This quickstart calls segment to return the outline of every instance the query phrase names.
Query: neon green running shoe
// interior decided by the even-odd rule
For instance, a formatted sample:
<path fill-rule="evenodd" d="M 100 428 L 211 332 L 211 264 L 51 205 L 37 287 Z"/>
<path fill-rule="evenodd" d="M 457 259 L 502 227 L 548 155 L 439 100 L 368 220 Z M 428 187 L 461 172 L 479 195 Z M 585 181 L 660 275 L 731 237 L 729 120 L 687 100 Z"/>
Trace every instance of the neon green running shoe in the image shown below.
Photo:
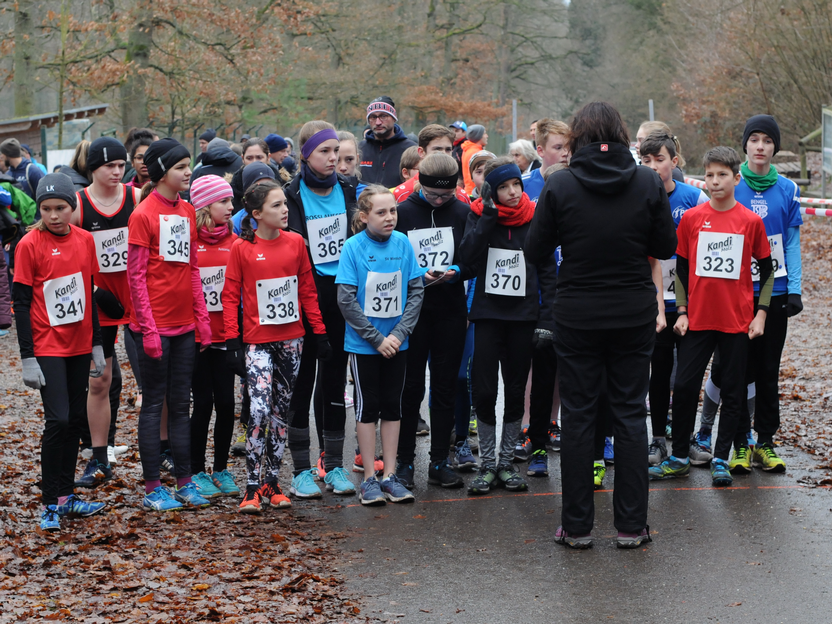
<path fill-rule="evenodd" d="M 594 476 L 594 489 L 597 490 L 601 489 L 603 486 L 603 480 L 605 476 L 606 472 L 606 467 L 603 461 L 599 462 L 594 462 L 593 468 Z"/>
<path fill-rule="evenodd" d="M 764 443 L 756 446 L 752 454 L 752 462 L 753 466 L 758 467 L 767 472 L 785 472 L 786 468 L 785 462 L 777 454 L 771 443 Z"/>
<path fill-rule="evenodd" d="M 735 474 L 749 474 L 751 471 L 751 453 L 748 446 L 744 446 L 734 449 L 729 465 L 730 471 Z"/>
<path fill-rule="evenodd" d="M 691 463 L 689 459 L 683 461 L 671 455 L 671 456 L 664 460 L 657 466 L 648 467 L 649 480 L 662 480 L 675 478 L 688 477 Z"/>

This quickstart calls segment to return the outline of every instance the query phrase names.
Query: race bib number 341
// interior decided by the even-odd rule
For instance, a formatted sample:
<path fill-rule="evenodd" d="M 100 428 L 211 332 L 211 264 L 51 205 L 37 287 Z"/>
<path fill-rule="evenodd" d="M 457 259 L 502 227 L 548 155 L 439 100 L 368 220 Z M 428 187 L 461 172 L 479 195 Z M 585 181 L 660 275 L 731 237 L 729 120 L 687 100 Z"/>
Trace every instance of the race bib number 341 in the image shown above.
<path fill-rule="evenodd" d="M 523 251 L 492 248 L 488 249 L 485 292 L 488 294 L 524 297 L 526 293 L 526 266 Z"/>
<path fill-rule="evenodd" d="M 188 263 L 190 260 L 190 229 L 189 218 L 178 215 L 160 215 L 160 255 L 167 261 Z"/>
<path fill-rule="evenodd" d="M 96 231 L 92 233 L 99 262 L 100 273 L 110 273 L 126 271 L 127 267 L 128 243 L 128 227 Z"/>
<path fill-rule="evenodd" d="M 420 267 L 445 271 L 453 264 L 454 256 L 454 248 L 453 229 L 449 226 L 439 228 L 427 228 L 408 231 L 407 235 L 415 254 Z"/>
<path fill-rule="evenodd" d="M 696 263 L 696 276 L 738 280 L 740 276 L 744 241 L 744 236 L 739 234 L 700 231 L 698 241 Z"/>
<path fill-rule="evenodd" d="M 81 272 L 66 276 L 46 281 L 43 286 L 44 298 L 45 305 L 50 325 L 54 327 L 83 321 L 85 314 L 85 305 L 86 301 L 84 280 Z"/>
<path fill-rule="evenodd" d="M 257 297 L 259 320 L 259 325 L 278 325 L 291 323 L 299 320 L 298 298 L 298 280 L 296 276 L 286 276 L 288 277 L 275 278 L 257 281 Z"/>
<path fill-rule="evenodd" d="M 374 272 L 370 271 L 367 275 L 365 286 L 364 313 L 367 317 L 382 318 L 394 318 L 401 315 L 403 306 L 402 297 L 403 292 L 402 285 L 402 271 L 387 273 Z"/>

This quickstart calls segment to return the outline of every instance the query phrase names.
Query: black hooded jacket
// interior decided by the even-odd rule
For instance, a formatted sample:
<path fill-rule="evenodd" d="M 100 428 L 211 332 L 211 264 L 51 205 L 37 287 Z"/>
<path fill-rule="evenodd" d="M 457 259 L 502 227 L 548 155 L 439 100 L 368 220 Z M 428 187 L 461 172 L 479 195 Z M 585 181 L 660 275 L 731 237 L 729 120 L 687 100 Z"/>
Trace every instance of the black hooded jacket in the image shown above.
<path fill-rule="evenodd" d="M 364 184 L 379 184 L 388 188 L 393 188 L 401 183 L 401 172 L 400 163 L 402 155 L 408 148 L 416 145 L 412 140 L 408 139 L 400 127 L 396 124 L 391 138 L 381 141 L 377 140 L 371 130 L 366 131 L 364 139 L 359 146 L 361 154 L 361 179 Z"/>
<path fill-rule="evenodd" d="M 658 311 L 648 258 L 669 259 L 676 250 L 677 240 L 668 198 L 659 176 L 648 167 L 636 165 L 627 146 L 614 143 L 592 143 L 578 150 L 572 157 L 569 168 L 556 172 L 549 177 L 539 198 L 526 247 L 528 258 L 538 260 L 550 257 L 560 244 L 562 256 L 553 314 L 558 324 L 578 329 L 610 329 L 640 326 L 655 320 Z"/>
<path fill-rule="evenodd" d="M 228 147 L 222 146 L 217 146 L 210 149 L 203 154 L 202 165 L 194 171 L 191 180 L 191 186 L 196 179 L 206 175 L 215 175 L 224 179 L 226 173 L 233 174 L 242 168 L 242 161 L 241 157 Z"/>
<path fill-rule="evenodd" d="M 76 191 L 82 190 L 90 185 L 90 181 L 76 170 L 67 165 L 62 165 L 57 172 L 62 173 L 70 177 L 75 187 Z"/>

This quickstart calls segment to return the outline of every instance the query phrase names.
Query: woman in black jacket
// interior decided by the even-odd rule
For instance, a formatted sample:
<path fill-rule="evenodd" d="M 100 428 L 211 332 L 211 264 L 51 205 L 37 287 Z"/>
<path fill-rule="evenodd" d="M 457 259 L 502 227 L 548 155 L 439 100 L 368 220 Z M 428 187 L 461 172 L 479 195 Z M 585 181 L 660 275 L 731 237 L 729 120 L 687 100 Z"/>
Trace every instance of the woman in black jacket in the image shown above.
<path fill-rule="evenodd" d="M 615 439 L 615 478 L 614 511 L 619 547 L 634 548 L 650 539 L 647 523 L 648 480 L 646 416 L 645 400 L 649 382 L 649 366 L 655 338 L 657 312 L 656 289 L 652 281 L 649 258 L 669 259 L 676 250 L 676 235 L 668 198 L 659 176 L 649 168 L 637 166 L 629 151 L 629 136 L 619 113 L 609 104 L 594 101 L 579 111 L 573 121 L 569 146 L 572 156 L 569 168 L 553 173 L 548 179 L 539 199 L 526 250 L 531 259 L 551 257 L 557 245 L 561 245 L 562 255 L 554 312 L 562 417 L 561 467 L 563 490 L 562 526 L 557 530 L 556 541 L 574 548 L 590 548 L 594 518 L 593 437 L 599 422 L 599 396 L 605 374 Z"/>

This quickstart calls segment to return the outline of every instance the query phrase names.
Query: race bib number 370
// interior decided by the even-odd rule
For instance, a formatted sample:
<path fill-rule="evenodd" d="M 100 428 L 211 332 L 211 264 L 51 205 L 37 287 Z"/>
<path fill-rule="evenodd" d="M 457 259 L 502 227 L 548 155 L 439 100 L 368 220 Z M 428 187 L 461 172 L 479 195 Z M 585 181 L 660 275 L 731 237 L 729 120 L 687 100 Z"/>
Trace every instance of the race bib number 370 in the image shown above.
<path fill-rule="evenodd" d="M 44 298 L 45 305 L 50 325 L 54 327 L 83 321 L 85 313 L 85 305 L 86 301 L 84 280 L 81 272 L 66 276 L 46 281 L 43 286 Z"/>
<path fill-rule="evenodd" d="M 291 323 L 299 320 L 298 298 L 298 280 L 296 276 L 286 276 L 288 277 L 275 278 L 257 281 L 257 297 L 259 320 L 259 325 L 278 325 Z"/>
<path fill-rule="evenodd" d="M 127 267 L 128 243 L 128 227 L 96 231 L 92 233 L 99 262 L 100 273 L 113 273 L 126 271 Z"/>
<path fill-rule="evenodd" d="M 744 241 L 744 236 L 739 234 L 699 231 L 696 262 L 696 276 L 738 280 L 740 276 Z"/>
<path fill-rule="evenodd" d="M 374 272 L 370 271 L 367 275 L 365 286 L 364 313 L 367 317 L 382 318 L 394 318 L 401 315 L 403 306 L 402 297 L 403 292 L 402 285 L 402 271 L 387 273 Z"/>
<path fill-rule="evenodd" d="M 485 292 L 488 294 L 524 297 L 526 293 L 526 266 L 523 251 L 492 248 L 488 249 Z"/>
<path fill-rule="evenodd" d="M 439 228 L 427 228 L 408 231 L 407 235 L 416 256 L 420 268 L 436 269 L 445 271 L 453 264 L 454 256 L 454 246 L 453 229 L 449 226 Z"/>
<path fill-rule="evenodd" d="M 190 229 L 189 218 L 178 215 L 160 215 L 160 241 L 159 246 L 161 255 L 165 261 L 189 263 L 190 259 Z"/>

